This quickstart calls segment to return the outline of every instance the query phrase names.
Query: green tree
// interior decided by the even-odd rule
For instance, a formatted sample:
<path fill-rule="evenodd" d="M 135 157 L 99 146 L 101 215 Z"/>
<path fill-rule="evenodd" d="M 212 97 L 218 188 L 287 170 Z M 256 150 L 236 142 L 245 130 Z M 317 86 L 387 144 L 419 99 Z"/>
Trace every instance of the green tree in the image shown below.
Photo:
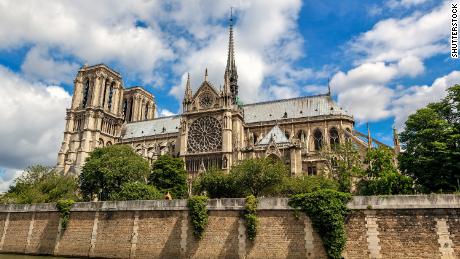
<path fill-rule="evenodd" d="M 447 90 L 448 94 L 444 99 L 437 103 L 432 103 L 410 115 L 405 124 L 405 130 L 400 134 L 402 146 L 405 151 L 401 153 L 399 158 L 400 170 L 414 177 L 424 192 L 451 192 L 460 190 L 460 89 L 460 85 L 455 85 Z"/>
<path fill-rule="evenodd" d="M 139 182 L 127 182 L 122 185 L 120 191 L 111 195 L 110 200 L 147 200 L 162 199 L 162 193 L 157 190 L 154 186 Z"/>
<path fill-rule="evenodd" d="M 231 175 L 219 170 L 211 169 L 202 173 L 193 183 L 193 193 L 199 194 L 206 193 L 209 197 L 214 198 L 237 197 L 242 196 L 238 194 L 239 189 L 236 186 L 234 179 Z"/>
<path fill-rule="evenodd" d="M 244 160 L 239 164 L 231 168 L 230 176 L 239 190 L 239 196 L 244 197 L 250 195 L 258 196 L 264 194 L 268 194 L 269 190 L 273 189 L 273 187 L 282 183 L 284 177 L 289 176 L 289 171 L 285 164 L 284 164 L 279 160 L 274 160 L 270 158 L 257 158 L 255 159 L 250 159 Z"/>
<path fill-rule="evenodd" d="M 6 203 L 20 203 L 24 204 L 50 202 L 56 202 L 61 199 L 69 199 L 78 200 L 78 183 L 76 178 L 71 175 L 62 175 L 48 167 L 40 165 L 34 165 L 25 169 L 21 176 L 15 179 L 14 183 L 9 188 L 6 194 L 1 198 L 1 202 Z"/>
<path fill-rule="evenodd" d="M 372 149 L 367 152 L 365 162 L 367 164 L 366 175 L 358 184 L 358 192 L 362 195 L 385 195 L 408 194 L 414 193 L 414 181 L 410 176 L 404 175 L 399 172 L 398 171 L 394 160 L 395 156 L 393 152 L 390 148 L 383 146 L 379 146 L 378 148 Z"/>
<path fill-rule="evenodd" d="M 113 145 L 108 147 L 96 148 L 90 155 L 86 161 L 79 178 L 81 192 L 86 200 L 90 200 L 96 195 L 101 200 L 108 200 L 122 190 L 123 184 L 131 182 L 140 182 L 147 183 L 147 179 L 149 174 L 149 163 L 139 155 L 135 153 L 131 147 L 126 145 Z"/>
<path fill-rule="evenodd" d="M 339 185 L 335 180 L 326 178 L 322 176 L 308 176 L 304 176 L 292 177 L 285 177 L 280 185 L 276 186 L 272 193 L 272 195 L 289 197 L 296 194 L 308 193 L 316 191 L 323 189 L 327 189 L 338 190 Z"/>
<path fill-rule="evenodd" d="M 174 158 L 169 155 L 163 155 L 158 158 L 153 164 L 152 168 L 152 172 L 149 177 L 149 183 L 156 187 L 156 188 L 162 192 L 170 192 L 173 198 L 185 198 L 187 195 L 187 175 L 184 164 L 183 160 L 179 158 Z"/>
<path fill-rule="evenodd" d="M 320 156 L 324 158 L 327 171 L 331 172 L 332 178 L 336 180 L 338 184 L 338 190 L 342 192 L 351 192 L 353 179 L 360 178 L 364 174 L 362 160 L 363 160 L 358 148 L 351 141 L 347 141 L 342 144 L 335 145 L 331 148 L 326 147 L 320 152 Z"/>

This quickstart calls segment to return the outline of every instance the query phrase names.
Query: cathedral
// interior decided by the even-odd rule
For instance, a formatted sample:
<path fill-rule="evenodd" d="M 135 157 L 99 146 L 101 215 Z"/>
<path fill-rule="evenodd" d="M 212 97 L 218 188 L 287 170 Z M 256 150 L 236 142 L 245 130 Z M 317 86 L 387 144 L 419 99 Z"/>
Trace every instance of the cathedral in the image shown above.
<path fill-rule="evenodd" d="M 330 91 L 326 94 L 246 104 L 241 104 L 238 97 L 238 76 L 234 50 L 233 28 L 230 24 L 227 62 L 223 77 L 223 88 L 219 90 L 208 79 L 207 71 L 199 88 L 194 93 L 188 77 L 182 104 L 183 112 L 179 115 L 155 118 L 156 105 L 154 96 L 141 87 L 125 87 L 120 74 L 104 64 L 81 67 L 74 81 L 74 92 L 70 109 L 67 109 L 66 120 L 63 142 L 58 154 L 57 169 L 66 173 L 79 174 L 86 159 L 95 148 L 118 144 L 128 144 L 139 154 L 152 163 L 161 155 L 167 154 L 184 159 L 187 173 L 194 175 L 211 167 L 228 171 L 232 165 L 243 159 L 262 157 L 269 157 L 283 161 L 290 169 L 291 175 L 314 175 L 322 171 L 324 166 L 324 159 L 320 154 L 321 149 L 350 140 L 363 150 L 383 144 L 371 138 L 369 131 L 367 135 L 354 130 L 354 117 L 333 101 Z M 399 148 L 398 137 L 394 134 L 395 153 Z"/>

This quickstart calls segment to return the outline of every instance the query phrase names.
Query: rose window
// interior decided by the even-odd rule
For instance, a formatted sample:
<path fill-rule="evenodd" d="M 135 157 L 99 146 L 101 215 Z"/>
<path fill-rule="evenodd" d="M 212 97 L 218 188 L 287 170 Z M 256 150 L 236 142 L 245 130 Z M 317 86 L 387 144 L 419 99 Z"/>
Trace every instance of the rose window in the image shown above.
<path fill-rule="evenodd" d="M 209 108 L 213 105 L 214 101 L 214 99 L 211 93 L 207 92 L 203 92 L 205 93 L 201 94 L 199 101 L 200 107 L 204 109 Z"/>
<path fill-rule="evenodd" d="M 188 152 L 193 153 L 201 152 L 218 151 L 222 150 L 222 127 L 219 121 L 215 118 L 208 116 L 204 116 L 196 120 L 190 125 L 188 135 Z"/>

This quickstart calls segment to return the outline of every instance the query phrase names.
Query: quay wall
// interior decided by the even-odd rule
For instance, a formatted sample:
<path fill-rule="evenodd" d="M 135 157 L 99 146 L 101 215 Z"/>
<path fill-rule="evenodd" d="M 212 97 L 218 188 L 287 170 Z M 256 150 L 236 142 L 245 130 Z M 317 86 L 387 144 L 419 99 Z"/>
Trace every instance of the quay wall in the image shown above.
<path fill-rule="evenodd" d="M 59 213 L 53 204 L 11 205 L 0 205 L 0 253 L 33 254 L 80 257 L 111 258 L 327 258 L 318 231 L 313 228 L 309 218 L 288 206 L 288 198 L 260 198 L 257 216 L 259 220 L 258 232 L 255 241 L 248 240 L 242 215 L 244 208 L 244 199 L 215 199 L 208 202 L 209 222 L 202 239 L 198 240 L 194 237 L 185 200 L 175 200 L 96 202 L 77 203 L 72 207 L 68 224 L 65 230 L 61 228 Z M 352 211 L 346 220 L 347 242 L 343 257 L 351 258 L 460 258 L 460 195 L 411 195 L 407 196 L 355 196 L 348 206 Z"/>

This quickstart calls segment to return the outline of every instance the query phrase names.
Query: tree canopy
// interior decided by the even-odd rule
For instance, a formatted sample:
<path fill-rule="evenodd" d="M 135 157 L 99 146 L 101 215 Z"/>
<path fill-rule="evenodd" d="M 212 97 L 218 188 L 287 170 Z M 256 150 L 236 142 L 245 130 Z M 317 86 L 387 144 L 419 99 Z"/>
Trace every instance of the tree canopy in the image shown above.
<path fill-rule="evenodd" d="M 405 151 L 399 156 L 400 169 L 404 172 L 414 177 L 424 192 L 451 192 L 460 190 L 460 89 L 460 85 L 455 85 L 447 90 L 447 96 L 439 102 L 430 104 L 410 116 L 406 122 L 404 131 L 400 134 L 402 146 Z"/>
<path fill-rule="evenodd" d="M 174 158 L 169 155 L 163 155 L 158 158 L 152 165 L 152 171 L 149 177 L 149 183 L 156 187 L 159 190 L 164 193 L 169 191 L 174 199 L 181 198 L 185 198 L 187 195 L 187 175 L 184 164 L 183 160 L 179 158 Z"/>
<path fill-rule="evenodd" d="M 9 188 L 9 189 L 1 199 L 1 202 L 6 203 L 25 203 L 23 204 L 50 202 L 55 202 L 61 199 L 69 199 L 78 200 L 78 183 L 76 178 L 71 175 L 62 175 L 48 167 L 40 165 L 34 165 L 25 169 L 21 176 L 15 179 L 14 183 Z"/>
<path fill-rule="evenodd" d="M 130 146 L 124 145 L 114 145 L 101 148 L 96 148 L 87 159 L 79 178 L 81 192 L 86 200 L 92 200 L 96 194 L 99 200 L 106 200 L 115 199 L 117 193 L 121 191 L 124 184 L 131 182 L 147 183 L 147 179 L 150 172 L 148 162 L 135 152 Z"/>

